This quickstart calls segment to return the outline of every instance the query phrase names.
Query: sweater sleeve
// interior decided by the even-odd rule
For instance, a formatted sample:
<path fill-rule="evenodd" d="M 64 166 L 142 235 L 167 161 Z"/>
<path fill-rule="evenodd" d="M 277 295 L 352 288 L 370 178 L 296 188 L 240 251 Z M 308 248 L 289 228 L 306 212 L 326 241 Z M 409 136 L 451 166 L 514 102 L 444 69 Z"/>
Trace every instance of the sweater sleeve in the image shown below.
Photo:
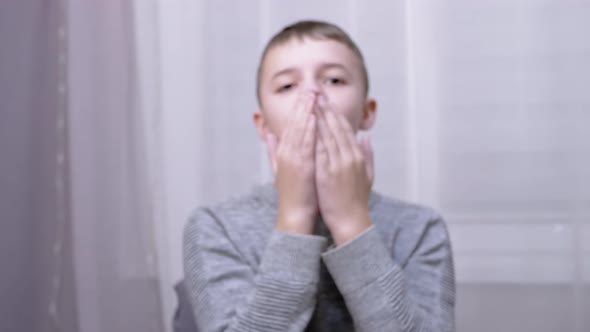
<path fill-rule="evenodd" d="M 313 312 L 317 287 L 321 252 L 325 249 L 326 241 L 323 237 L 308 235 L 296 235 L 273 230 L 258 269 L 247 263 L 236 246 L 228 237 L 223 227 L 209 210 L 198 210 L 189 221 L 184 231 L 183 248 L 185 276 L 196 322 L 199 332 L 244 332 L 249 331 L 266 332 L 287 331 L 300 332 L 304 330 Z"/>
<path fill-rule="evenodd" d="M 451 248 L 445 224 L 440 217 L 435 217 L 417 235 L 419 239 L 418 243 L 407 243 L 415 248 L 403 268 L 394 261 L 374 225 L 347 243 L 323 254 L 324 261 L 343 296 L 354 320 L 357 332 L 385 331 L 392 332 L 446 332 L 455 331 L 454 307 L 455 299 L 455 286 L 453 262 Z"/>

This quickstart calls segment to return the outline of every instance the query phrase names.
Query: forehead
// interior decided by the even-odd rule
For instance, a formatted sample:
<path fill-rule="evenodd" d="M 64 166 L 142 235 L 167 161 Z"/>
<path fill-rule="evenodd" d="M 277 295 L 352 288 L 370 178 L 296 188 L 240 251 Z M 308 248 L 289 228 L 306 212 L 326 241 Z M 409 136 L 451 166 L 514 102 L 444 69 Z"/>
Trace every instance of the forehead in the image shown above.
<path fill-rule="evenodd" d="M 338 63 L 352 70 L 356 68 L 360 68 L 360 63 L 355 53 L 347 46 L 339 41 L 324 39 L 317 39 L 305 38 L 301 39 L 293 38 L 291 40 L 273 47 L 267 53 L 262 66 L 263 77 L 288 68 L 312 68 L 320 64 L 327 63 Z"/>

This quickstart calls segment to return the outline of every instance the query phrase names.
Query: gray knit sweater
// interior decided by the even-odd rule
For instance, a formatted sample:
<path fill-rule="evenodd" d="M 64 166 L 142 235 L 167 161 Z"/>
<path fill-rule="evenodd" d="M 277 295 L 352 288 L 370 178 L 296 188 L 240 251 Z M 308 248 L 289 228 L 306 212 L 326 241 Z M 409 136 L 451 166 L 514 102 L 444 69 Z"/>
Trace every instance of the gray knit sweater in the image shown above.
<path fill-rule="evenodd" d="M 276 230 L 277 194 L 272 184 L 265 184 L 254 188 L 249 194 L 231 199 L 209 208 L 198 208 L 185 227 L 183 244 L 185 277 L 199 332 L 305 331 L 316 307 L 318 287 L 320 283 L 320 266 L 324 264 L 343 298 L 354 325 L 342 332 L 421 331 L 443 332 L 455 330 L 454 318 L 455 286 L 451 246 L 445 224 L 441 217 L 432 210 L 388 198 L 373 191 L 369 200 L 370 215 L 373 226 L 340 247 L 334 247 L 325 236 L 291 234 Z"/>

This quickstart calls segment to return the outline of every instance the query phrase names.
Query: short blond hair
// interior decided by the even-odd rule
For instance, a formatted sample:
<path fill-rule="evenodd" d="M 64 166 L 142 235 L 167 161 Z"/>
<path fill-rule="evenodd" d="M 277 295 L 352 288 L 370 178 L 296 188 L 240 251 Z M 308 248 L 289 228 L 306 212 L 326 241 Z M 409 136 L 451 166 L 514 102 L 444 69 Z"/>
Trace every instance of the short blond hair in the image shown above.
<path fill-rule="evenodd" d="M 287 26 L 272 37 L 263 50 L 259 65 L 257 70 L 256 83 L 256 94 L 259 104 L 261 104 L 260 91 L 262 68 L 266 57 L 269 51 L 276 46 L 284 44 L 295 38 L 302 40 L 305 38 L 310 38 L 318 40 L 333 40 L 341 43 L 348 47 L 358 58 L 361 65 L 361 72 L 364 85 L 365 94 L 368 94 L 369 88 L 369 76 L 362 53 L 356 44 L 344 30 L 334 24 L 323 21 L 308 20 L 299 21 Z"/>

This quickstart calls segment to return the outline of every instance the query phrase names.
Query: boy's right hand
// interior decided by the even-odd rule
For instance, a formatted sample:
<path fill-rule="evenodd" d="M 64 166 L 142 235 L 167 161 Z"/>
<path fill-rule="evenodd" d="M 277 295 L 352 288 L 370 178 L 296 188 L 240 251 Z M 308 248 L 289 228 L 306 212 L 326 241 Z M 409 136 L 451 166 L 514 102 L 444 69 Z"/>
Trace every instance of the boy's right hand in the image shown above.
<path fill-rule="evenodd" d="M 267 139 L 268 152 L 275 175 L 275 184 L 278 194 L 278 203 L 277 228 L 282 231 L 293 233 L 312 234 L 316 217 L 319 211 L 318 207 L 315 180 L 316 117 L 313 111 L 317 97 L 313 92 L 300 97 L 296 104 L 291 124 L 282 132 L 280 143 L 272 134 L 268 134 Z"/>

